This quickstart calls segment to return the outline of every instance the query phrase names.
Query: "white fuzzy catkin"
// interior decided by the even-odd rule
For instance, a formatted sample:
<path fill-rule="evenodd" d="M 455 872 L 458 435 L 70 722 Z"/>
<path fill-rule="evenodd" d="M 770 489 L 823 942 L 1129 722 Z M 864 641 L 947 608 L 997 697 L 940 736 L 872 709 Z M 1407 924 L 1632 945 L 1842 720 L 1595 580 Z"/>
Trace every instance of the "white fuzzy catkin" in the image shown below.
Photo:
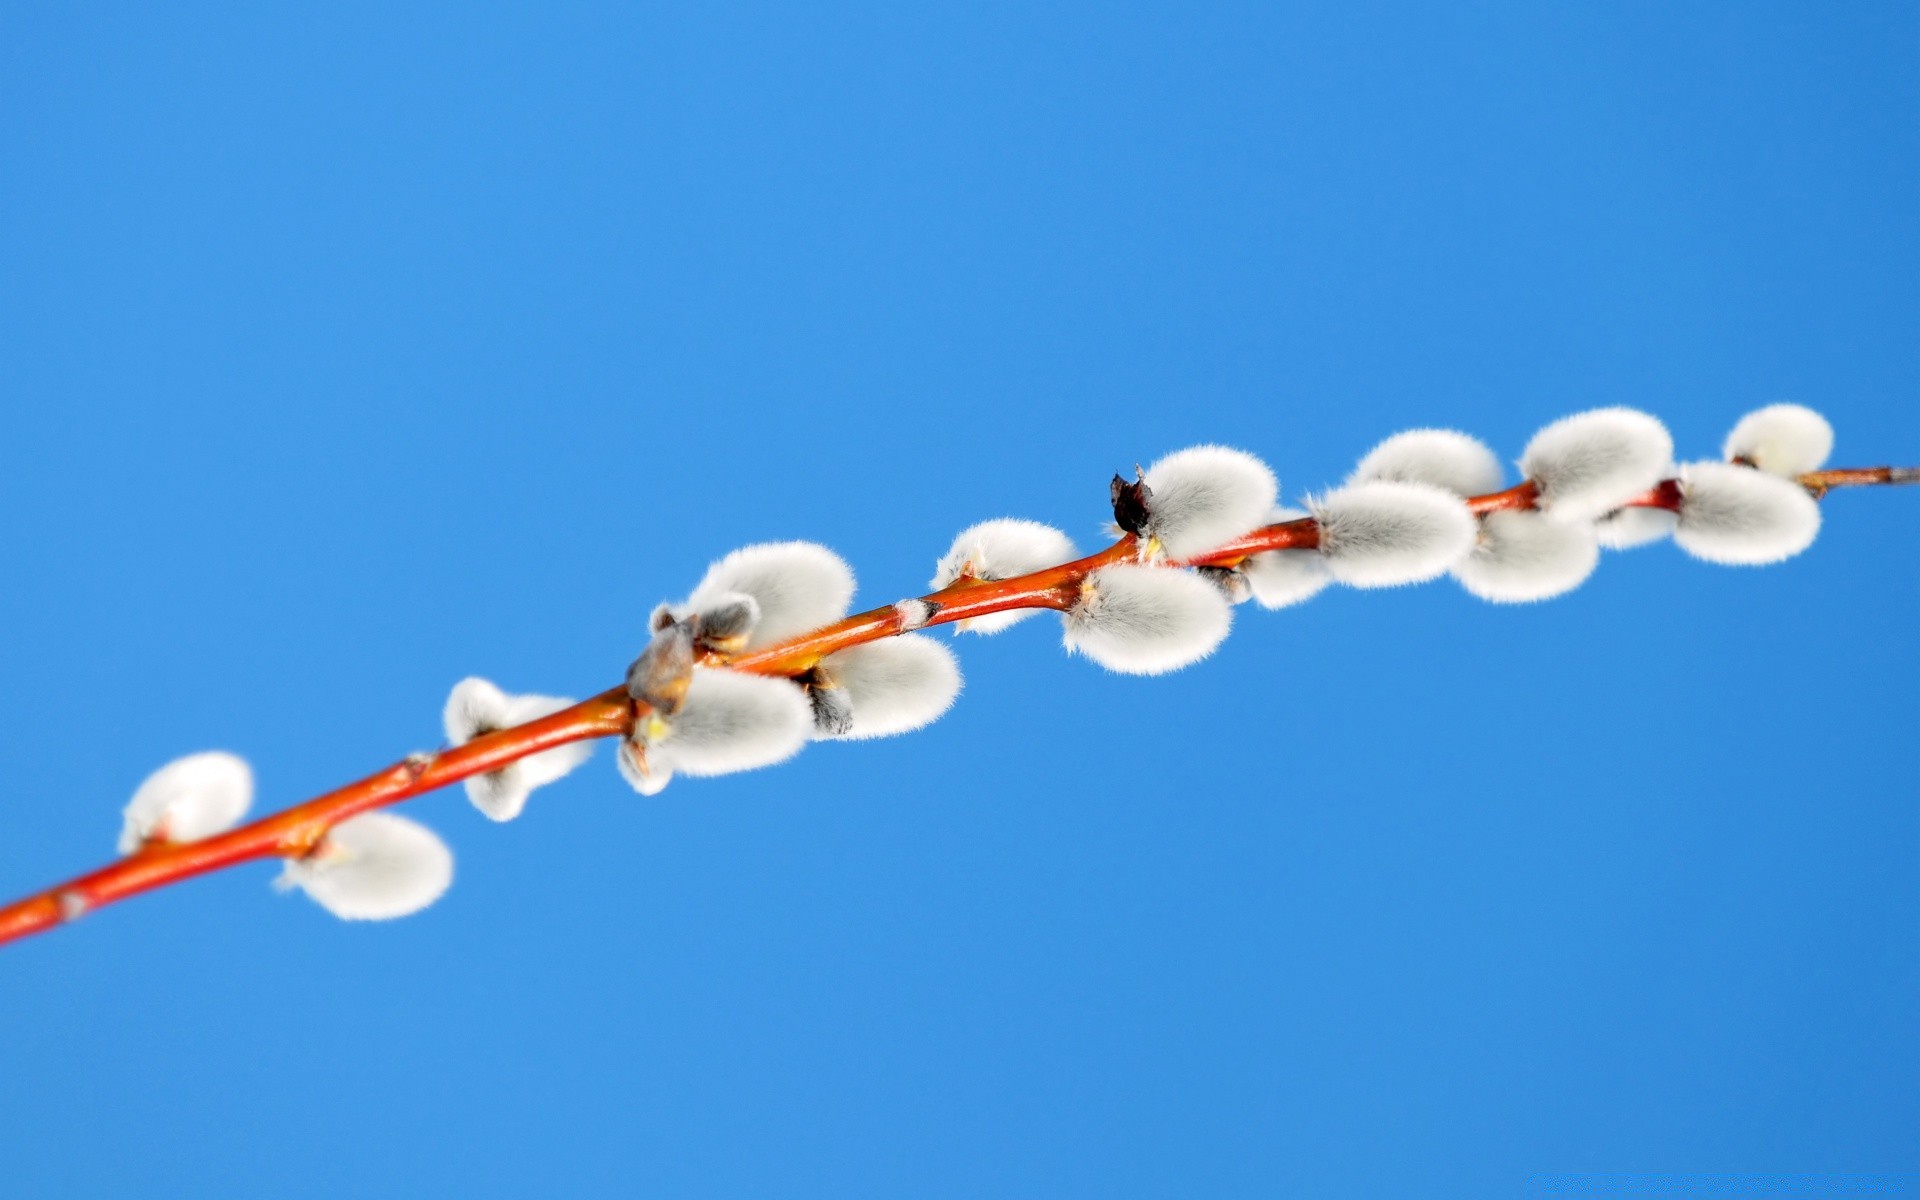
<path fill-rule="evenodd" d="M 1669 509 L 1644 506 L 1632 506 L 1620 509 L 1601 518 L 1593 524 L 1598 543 L 1607 550 L 1627 550 L 1649 544 L 1671 536 L 1677 524 L 1678 515 Z"/>
<path fill-rule="evenodd" d="M 1803 552 L 1814 540 L 1822 523 L 1819 505 L 1803 487 L 1791 479 L 1740 465 L 1707 462 L 1684 465 L 1679 478 L 1682 502 L 1674 540 L 1686 553 L 1709 562 L 1732 565 L 1762 565 L 1778 562 Z"/>
<path fill-rule="evenodd" d="M 1217 445 L 1201 445 L 1166 455 L 1147 469 L 1143 477 L 1149 490 L 1147 532 L 1171 559 L 1186 559 L 1218 547 L 1260 526 L 1277 498 L 1278 482 L 1270 468 L 1255 456 L 1239 450 Z"/>
<path fill-rule="evenodd" d="M 806 691 L 788 679 L 720 669 L 695 668 L 682 710 L 665 720 L 663 733 L 645 738 L 649 765 L 690 776 L 717 776 L 773 765 L 792 757 L 805 745 L 814 723 Z M 643 733 L 650 722 L 642 722 Z"/>
<path fill-rule="evenodd" d="M 1662 423 L 1645 413 L 1625 408 L 1606 408 L 1576 414 L 1550 424 L 1535 435 L 1520 459 L 1521 470 L 1540 487 L 1539 507 L 1566 519 L 1593 521 L 1660 483 L 1672 461 L 1672 438 Z"/>
<path fill-rule="evenodd" d="M 509 695 L 484 678 L 470 677 L 454 685 L 443 711 L 444 733 L 451 744 L 457 747 L 483 734 L 518 725 L 555 713 L 575 703 L 571 699 L 530 694 Z M 485 816 L 500 823 L 519 817 L 532 790 L 563 778 L 592 755 L 591 742 L 579 741 L 529 755 L 492 772 L 466 779 L 464 788 L 470 800 Z"/>
<path fill-rule="evenodd" d="M 1285 549 L 1254 554 L 1242 563 L 1241 572 L 1250 587 L 1253 600 L 1265 609 L 1275 610 L 1301 603 L 1318 594 L 1333 582 L 1326 560 L 1316 549 Z"/>
<path fill-rule="evenodd" d="M 645 796 L 655 796 L 664 790 L 673 778 L 673 770 L 647 756 L 644 763 L 636 757 L 635 746 L 623 739 L 616 748 L 616 766 L 623 779 L 638 793 Z"/>
<path fill-rule="evenodd" d="M 1504 473 L 1499 457 L 1486 444 L 1462 432 L 1444 429 L 1417 429 L 1397 434 L 1380 443 L 1361 460 L 1347 482 L 1353 484 L 1378 481 L 1424 483 L 1464 497 L 1498 492 L 1503 487 Z"/>
<path fill-rule="evenodd" d="M 1092 572 L 1082 585 L 1080 601 L 1064 615 L 1064 645 L 1119 674 L 1156 675 L 1183 668 L 1211 654 L 1231 629 L 1232 606 L 1220 589 L 1191 571 L 1129 564 L 1106 566 Z"/>
<path fill-rule="evenodd" d="M 1079 554 L 1073 542 L 1064 532 L 1042 523 L 1016 518 L 1003 518 L 982 522 L 962 531 L 939 563 L 929 586 L 934 590 L 945 588 L 965 574 L 984 581 L 998 581 L 1073 561 Z M 996 633 L 1039 613 L 1038 609 L 1015 609 L 967 619 L 956 624 L 956 630 L 984 635 Z"/>
<path fill-rule="evenodd" d="M 1248 585 L 1254 601 L 1269 610 L 1276 610 L 1307 601 L 1333 583 L 1324 558 L 1316 549 L 1287 549 L 1264 552 L 1251 556 L 1241 564 L 1240 570 Z M 1266 524 L 1279 524 L 1309 517 L 1310 513 L 1299 509 L 1277 507 L 1268 514 Z"/>
<path fill-rule="evenodd" d="M 330 829 L 317 849 L 306 858 L 288 861 L 277 885 L 284 889 L 298 887 L 335 916 L 349 920 L 383 920 L 409 915 L 428 906 L 445 893 L 453 878 L 453 854 L 435 833 L 415 821 L 385 812 L 367 812 L 348 819 Z"/>
<path fill-rule="evenodd" d="M 911 731 L 933 723 L 951 707 L 962 688 L 962 676 L 955 656 L 944 644 L 922 635 L 904 635 L 838 651 L 824 659 L 818 668 L 827 685 L 843 689 L 852 711 L 852 726 L 842 734 L 815 733 L 821 739 L 854 740 L 882 737 Z"/>
<path fill-rule="evenodd" d="M 796 541 L 753 545 L 736 550 L 712 565 L 685 605 L 696 612 L 732 601 L 731 592 L 747 595 L 759 606 L 759 618 L 744 646 L 750 650 L 829 624 L 847 615 L 856 585 L 851 567 L 833 551 L 815 543 Z"/>
<path fill-rule="evenodd" d="M 1742 459 L 1769 474 L 1791 477 L 1821 469 L 1833 449 L 1834 431 L 1827 419 L 1816 411 L 1797 404 L 1781 403 L 1761 408 L 1742 417 L 1726 439 L 1722 456 L 1729 460 Z"/>
<path fill-rule="evenodd" d="M 125 808 L 118 848 L 121 854 L 131 854 L 151 838 L 173 843 L 198 841 L 234 827 L 250 807 L 254 786 L 250 766 L 232 753 L 213 751 L 189 755 L 170 762 L 145 779 Z"/>
<path fill-rule="evenodd" d="M 697 637 L 703 646 L 730 651 L 744 646 L 761 621 L 761 612 L 758 602 L 750 595 L 733 591 L 719 591 L 704 599 L 697 613 Z M 656 615 L 653 627 L 657 630 L 663 628 Z M 674 619 L 684 619 L 685 614 L 673 613 Z"/>
<path fill-rule="evenodd" d="M 1472 550 L 1477 529 L 1475 518 L 1458 495 L 1429 484 L 1401 482 L 1372 482 L 1353 485 L 1308 502 L 1320 526 L 1319 551 L 1335 581 L 1363 589 L 1398 586 L 1437 578 Z"/>
<path fill-rule="evenodd" d="M 1496 603 L 1524 603 L 1548 599 L 1576 589 L 1593 571 L 1598 563 L 1599 547 L 1591 525 L 1564 520 L 1536 511 L 1499 510 L 1484 515 L 1475 550 L 1453 568 L 1454 577 L 1473 595 Z"/>

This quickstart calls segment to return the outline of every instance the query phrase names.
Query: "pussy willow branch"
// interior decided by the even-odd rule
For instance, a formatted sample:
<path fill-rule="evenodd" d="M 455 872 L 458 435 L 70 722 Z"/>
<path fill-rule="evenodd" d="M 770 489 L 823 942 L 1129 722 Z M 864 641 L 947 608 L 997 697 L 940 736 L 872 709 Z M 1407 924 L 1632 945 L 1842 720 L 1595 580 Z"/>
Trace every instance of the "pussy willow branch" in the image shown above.
<path fill-rule="evenodd" d="M 0 908 L 0 945 L 71 921 L 106 904 L 257 858 L 300 858 L 315 850 L 331 827 L 359 813 L 396 804 L 568 742 L 627 735 L 647 708 L 618 686 L 544 718 L 485 734 L 453 749 L 411 756 L 370 776 L 223 834 L 191 843 L 154 843 L 108 866 Z M 836 651 L 918 629 L 1020 608 L 1068 609 L 1086 577 L 1101 566 L 1137 559 L 1136 541 L 1130 534 L 1095 555 L 998 582 L 964 578 L 919 600 L 932 611 L 921 621 L 908 615 L 928 610 L 908 602 L 875 609 L 753 652 L 731 656 L 707 654 L 705 664 L 770 675 L 799 675 Z M 1316 548 L 1320 531 L 1311 517 L 1263 527 L 1204 555 L 1172 564 L 1178 566 L 1231 566 L 1258 552 Z M 1821 471 L 1797 479 L 1817 498 L 1835 487 L 1920 482 L 1920 468 L 1878 467 Z M 1530 482 L 1466 500 L 1474 512 L 1534 508 L 1539 490 Z M 1630 502 L 1629 507 L 1679 508 L 1679 485 L 1670 479 Z"/>

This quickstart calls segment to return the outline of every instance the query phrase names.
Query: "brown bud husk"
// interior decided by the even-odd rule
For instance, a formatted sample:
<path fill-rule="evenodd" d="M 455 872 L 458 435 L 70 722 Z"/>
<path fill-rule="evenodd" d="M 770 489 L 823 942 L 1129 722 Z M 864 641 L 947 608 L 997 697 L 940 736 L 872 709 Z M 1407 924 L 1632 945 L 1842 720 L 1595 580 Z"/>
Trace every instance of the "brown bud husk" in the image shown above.
<path fill-rule="evenodd" d="M 667 716 L 677 713 L 684 703 L 693 673 L 695 632 L 692 621 L 681 621 L 669 619 L 629 669 L 626 684 L 628 695 Z"/>
<path fill-rule="evenodd" d="M 1116 524 L 1125 532 L 1136 535 L 1142 534 L 1146 528 L 1149 516 L 1149 509 L 1152 493 L 1143 478 L 1137 478 L 1135 482 L 1129 483 L 1117 473 L 1111 481 L 1110 492 L 1113 513 Z"/>

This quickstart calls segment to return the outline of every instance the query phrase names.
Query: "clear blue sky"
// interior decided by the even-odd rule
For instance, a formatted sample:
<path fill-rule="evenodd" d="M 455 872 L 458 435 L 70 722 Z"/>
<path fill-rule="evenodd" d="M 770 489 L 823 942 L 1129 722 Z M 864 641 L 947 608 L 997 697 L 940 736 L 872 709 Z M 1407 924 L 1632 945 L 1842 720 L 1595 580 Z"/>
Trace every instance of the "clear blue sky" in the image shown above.
<path fill-rule="evenodd" d="M 131 788 L 173 755 L 216 746 L 246 753 L 276 808 L 434 744 L 446 688 L 474 672 L 514 689 L 587 694 L 619 679 L 654 601 L 683 594 L 710 558 L 749 540 L 814 537 L 849 557 L 874 603 L 917 591 L 962 524 L 1017 514 L 1096 534 L 1110 472 L 1198 440 L 1228 441 L 1269 457 L 1290 497 L 1336 480 L 1375 439 L 1414 424 L 1457 424 L 1513 456 L 1540 423 L 1582 407 L 1629 402 L 1667 418 L 1685 455 L 1711 455 L 1739 412 L 1789 398 L 1831 414 L 1843 462 L 1920 461 L 1920 15 L 1911 4 L 1294 5 L 712 6 L 13 5 L 0 35 L 0 714 L 11 775 L 0 799 L 0 890 L 19 893 L 106 859 Z M 1232 1197 L 1570 1194 L 1602 1172 L 1738 1171 L 1724 1195 L 1757 1195 L 1771 1172 L 1857 1173 L 1796 1188 L 1920 1187 L 1920 818 L 1914 762 L 1919 490 L 1832 497 L 1825 536 L 1804 558 L 1766 571 L 1707 567 L 1666 546 L 1611 559 L 1579 594 L 1531 609 L 1488 607 L 1445 583 L 1388 594 L 1334 593 L 1283 615 L 1245 609 L 1223 654 L 1176 678 L 1123 680 L 1061 655 L 1049 621 L 963 646 L 969 692 L 940 726 L 884 745 L 815 747 L 786 768 L 634 796 L 605 754 L 501 828 L 449 793 L 412 805 L 458 852 L 455 889 L 426 915 L 378 928 L 339 924 L 253 866 L 143 899 L 0 955 L 0 1179 L 8 1196 Z"/>

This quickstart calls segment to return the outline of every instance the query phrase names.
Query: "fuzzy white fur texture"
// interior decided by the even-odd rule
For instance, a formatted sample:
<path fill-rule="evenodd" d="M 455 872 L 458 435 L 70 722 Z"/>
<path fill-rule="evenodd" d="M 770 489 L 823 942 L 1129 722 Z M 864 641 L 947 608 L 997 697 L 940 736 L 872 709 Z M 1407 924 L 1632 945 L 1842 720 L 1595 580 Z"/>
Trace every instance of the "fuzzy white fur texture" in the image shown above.
<path fill-rule="evenodd" d="M 1155 676 L 1188 666 L 1211 654 L 1230 632 L 1233 607 L 1219 588 L 1191 571 L 1129 564 L 1100 567 L 1083 584 L 1080 602 L 1064 614 L 1064 646 L 1118 673 Z"/>
<path fill-rule="evenodd" d="M 1593 521 L 1660 483 L 1672 461 L 1672 440 L 1664 425 L 1651 415 L 1635 410 L 1615 407 L 1588 411 L 1561 419 L 1538 431 L 1519 460 L 1523 473 L 1540 486 L 1539 506 L 1569 520 Z"/>
<path fill-rule="evenodd" d="M 1308 502 L 1320 526 L 1320 553 L 1335 581 L 1358 588 L 1393 587 L 1436 579 L 1473 549 L 1478 524 L 1458 495 L 1431 484 L 1400 482 L 1372 482 L 1353 485 Z"/>
<path fill-rule="evenodd" d="M 1242 564 L 1241 571 L 1249 586 L 1253 600 L 1265 609 L 1276 610 L 1304 602 L 1318 594 L 1333 582 L 1326 560 L 1317 550 L 1287 549 L 1253 555 Z"/>
<path fill-rule="evenodd" d="M 142 782 L 125 808 L 118 848 L 121 854 L 131 854 L 150 838 L 159 837 L 174 843 L 198 841 L 235 827 L 250 807 L 254 786 L 252 771 L 246 761 L 228 752 L 212 751 L 185 756 L 161 767 Z"/>
<path fill-rule="evenodd" d="M 1241 573 L 1247 582 L 1254 601 L 1266 609 L 1275 610 L 1301 603 L 1316 595 L 1333 582 L 1319 550 L 1301 549 L 1264 552 L 1250 557 L 1241 564 Z M 1280 524 L 1309 517 L 1307 510 L 1276 506 L 1268 515 L 1265 524 Z"/>
<path fill-rule="evenodd" d="M 1598 564 L 1599 546 L 1590 524 L 1563 520 L 1538 511 L 1500 510 L 1483 516 L 1479 540 L 1472 553 L 1455 566 L 1452 573 L 1467 591 L 1480 598 L 1497 603 L 1527 603 L 1551 598 L 1574 590 L 1589 577 Z"/>
<path fill-rule="evenodd" d="M 982 522 L 962 531 L 938 564 L 929 586 L 935 591 L 954 583 L 965 572 L 980 580 L 995 581 L 1010 578 L 1069 562 L 1079 556 L 1073 540 L 1060 530 L 1038 522 L 1015 518 L 1002 518 Z M 955 633 L 964 631 L 984 635 L 996 633 L 1037 614 L 1039 609 L 1017 609 L 971 618 L 957 624 Z"/>
<path fill-rule="evenodd" d="M 790 680 L 722 669 L 695 668 L 682 710 L 668 721 L 664 736 L 648 739 L 646 749 L 649 765 L 694 777 L 717 776 L 773 765 L 792 757 L 805 745 L 813 726 L 811 706 L 804 690 Z"/>
<path fill-rule="evenodd" d="M 1349 478 L 1348 484 L 1382 481 L 1424 483 L 1464 497 L 1501 491 L 1505 473 L 1499 458 L 1485 443 L 1458 431 L 1443 429 L 1417 429 L 1396 434 L 1378 445 L 1363 458 Z"/>
<path fill-rule="evenodd" d="M 1680 474 L 1682 505 L 1674 540 L 1687 553 L 1702 560 L 1727 565 L 1763 565 L 1783 561 L 1809 548 L 1820 530 L 1821 515 L 1818 503 L 1798 482 L 1762 470 L 1726 463 L 1703 462 L 1685 465 Z"/>
<path fill-rule="evenodd" d="M 1594 523 L 1594 531 L 1599 544 L 1606 549 L 1621 550 L 1636 548 L 1670 537 L 1675 530 L 1678 520 L 1677 514 L 1666 508 L 1636 506 L 1620 509 L 1601 518 Z"/>
<path fill-rule="evenodd" d="M 616 766 L 623 779 L 639 794 L 650 797 L 660 794 L 672 780 L 673 772 L 671 768 L 655 761 L 649 757 L 644 768 L 634 754 L 634 747 L 623 739 L 616 748 Z"/>
<path fill-rule="evenodd" d="M 575 703 L 572 699 L 531 694 L 509 695 L 484 678 L 470 677 L 453 686 L 442 715 L 447 740 L 456 747 L 480 735 L 548 716 Z M 532 790 L 560 779 L 581 765 L 592 753 L 592 744 L 582 740 L 530 755 L 492 772 L 465 780 L 465 790 L 472 804 L 487 817 L 500 823 L 519 817 Z"/>
<path fill-rule="evenodd" d="M 331 829 L 312 856 L 287 862 L 278 884 L 283 889 L 297 887 L 334 915 L 347 920 L 386 920 L 419 912 L 443 895 L 453 880 L 453 855 L 437 835 L 417 822 L 386 812 L 371 812 L 352 817 Z"/>
<path fill-rule="evenodd" d="M 1727 459 L 1745 459 L 1764 472 L 1789 477 L 1818 470 L 1826 463 L 1834 445 L 1834 430 L 1825 417 L 1812 409 L 1796 404 L 1783 403 L 1767 406 L 1746 415 L 1735 425 L 1724 443 L 1723 457 Z"/>
<path fill-rule="evenodd" d="M 843 650 L 824 658 L 819 669 L 829 685 L 842 689 L 851 706 L 852 726 L 843 734 L 814 734 L 824 740 L 862 740 L 908 732 L 931 724 L 950 709 L 962 688 L 962 675 L 954 654 L 942 643 L 922 635 L 904 635 Z"/>
<path fill-rule="evenodd" d="M 1239 450 L 1217 445 L 1201 445 L 1166 455 L 1146 470 L 1144 478 L 1151 493 L 1148 503 L 1148 533 L 1159 542 L 1168 558 L 1185 559 L 1212 550 L 1260 526 L 1274 505 L 1279 486 L 1273 471 L 1257 457 Z"/>
<path fill-rule="evenodd" d="M 759 606 L 759 619 L 745 645 L 749 651 L 836 621 L 847 614 L 855 591 L 854 573 L 848 564 L 831 550 L 815 543 L 796 541 L 748 546 L 734 551 L 712 565 L 685 605 L 696 612 L 731 601 L 730 593 L 743 593 Z"/>
<path fill-rule="evenodd" d="M 1251 587 L 1242 570 L 1237 567 L 1207 567 L 1195 568 L 1201 576 L 1214 585 L 1234 605 L 1245 603 L 1252 598 Z"/>

